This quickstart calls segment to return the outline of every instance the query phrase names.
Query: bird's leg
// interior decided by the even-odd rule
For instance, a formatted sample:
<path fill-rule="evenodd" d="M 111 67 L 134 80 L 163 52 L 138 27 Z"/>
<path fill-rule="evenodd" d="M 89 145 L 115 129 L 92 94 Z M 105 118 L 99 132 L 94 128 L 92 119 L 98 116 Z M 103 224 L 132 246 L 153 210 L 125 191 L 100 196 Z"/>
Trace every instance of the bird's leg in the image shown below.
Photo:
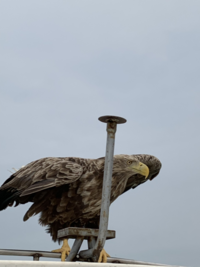
<path fill-rule="evenodd" d="M 99 262 L 101 262 L 106 263 L 107 261 L 107 257 L 110 257 L 110 255 L 103 249 L 100 254 L 98 261 Z"/>
<path fill-rule="evenodd" d="M 67 255 L 68 256 L 70 252 L 70 250 L 71 250 L 69 245 L 68 243 L 68 239 L 64 239 L 63 242 L 63 244 L 61 248 L 59 249 L 54 250 L 51 252 L 60 252 L 61 254 L 61 261 L 65 261 Z"/>

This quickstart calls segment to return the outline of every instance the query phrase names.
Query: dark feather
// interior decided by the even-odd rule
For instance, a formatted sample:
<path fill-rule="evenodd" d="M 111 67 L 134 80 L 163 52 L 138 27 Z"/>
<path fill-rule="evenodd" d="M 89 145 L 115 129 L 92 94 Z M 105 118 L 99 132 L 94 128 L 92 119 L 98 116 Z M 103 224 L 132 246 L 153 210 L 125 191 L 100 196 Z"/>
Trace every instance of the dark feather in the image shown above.
<path fill-rule="evenodd" d="M 47 180 L 43 180 L 45 181 L 38 182 L 32 185 L 25 190 L 23 192 L 20 196 L 24 196 L 36 193 L 44 190 L 55 186 L 56 185 L 55 180 L 56 179 L 49 179 Z"/>
<path fill-rule="evenodd" d="M 21 192 L 16 190 L 17 189 L 12 189 L 14 190 L 6 190 L 0 191 L 0 210 L 4 210 L 5 209 L 9 206 L 10 206 L 12 202 L 13 205 L 13 203 L 19 196 Z"/>

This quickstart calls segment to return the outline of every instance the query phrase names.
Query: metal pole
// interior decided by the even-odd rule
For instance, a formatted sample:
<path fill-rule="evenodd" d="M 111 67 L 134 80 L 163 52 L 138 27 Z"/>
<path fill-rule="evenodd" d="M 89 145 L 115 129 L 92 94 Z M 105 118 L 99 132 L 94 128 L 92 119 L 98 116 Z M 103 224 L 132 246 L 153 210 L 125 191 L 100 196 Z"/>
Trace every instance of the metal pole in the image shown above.
<path fill-rule="evenodd" d="M 106 152 L 104 170 L 104 172 L 102 194 L 101 210 L 100 217 L 99 234 L 97 240 L 97 241 L 92 249 L 81 251 L 79 254 L 81 258 L 90 258 L 94 261 L 97 262 L 100 254 L 104 246 L 106 238 L 106 234 L 108 225 L 109 211 L 110 202 L 111 184 L 112 180 L 113 158 L 114 152 L 115 136 L 117 125 L 117 124 L 124 123 L 127 121 L 123 118 L 114 116 L 104 116 L 99 118 L 99 120 L 105 123 L 107 123 L 107 137 Z"/>
<path fill-rule="evenodd" d="M 39 261 L 40 255 L 37 253 L 33 255 L 33 261 Z"/>
<path fill-rule="evenodd" d="M 90 249 L 94 247 L 96 242 L 96 241 L 95 237 L 92 236 L 88 238 L 88 248 Z"/>
<path fill-rule="evenodd" d="M 74 242 L 73 246 L 68 257 L 67 257 L 66 261 L 72 261 L 76 256 L 81 246 L 84 239 L 83 237 L 78 237 Z"/>
<path fill-rule="evenodd" d="M 104 171 L 103 183 L 102 198 L 101 209 L 100 218 L 99 233 L 96 244 L 95 245 L 93 255 L 93 259 L 94 261 L 98 261 L 99 256 L 104 246 L 106 238 L 106 232 L 108 227 L 109 211 L 110 202 L 111 184 L 112 180 L 113 158 L 114 153 L 115 135 L 117 126 L 115 122 L 110 122 L 108 123 L 107 124 L 107 138 L 106 153 Z"/>

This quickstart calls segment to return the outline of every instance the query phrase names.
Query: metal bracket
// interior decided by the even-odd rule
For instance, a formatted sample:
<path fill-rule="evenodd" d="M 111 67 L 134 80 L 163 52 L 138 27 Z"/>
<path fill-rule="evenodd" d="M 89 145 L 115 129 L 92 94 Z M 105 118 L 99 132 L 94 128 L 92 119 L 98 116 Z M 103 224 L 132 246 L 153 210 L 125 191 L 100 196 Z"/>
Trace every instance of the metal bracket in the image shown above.
<path fill-rule="evenodd" d="M 57 234 L 58 239 L 62 239 L 67 238 L 67 239 L 72 238 L 83 237 L 83 239 L 87 239 L 92 236 L 93 237 L 98 237 L 99 231 L 99 229 L 84 228 L 72 227 L 67 227 L 69 228 L 65 228 L 58 231 L 58 236 Z M 106 239 L 111 239 L 115 238 L 115 236 L 116 232 L 112 230 L 107 230 L 106 237 Z"/>
<path fill-rule="evenodd" d="M 75 239 L 74 243 L 70 252 L 70 253 L 67 258 L 66 261 L 73 261 L 77 254 L 84 239 L 88 240 L 88 248 L 90 249 L 94 247 L 95 243 L 99 233 L 99 229 L 82 228 L 74 227 L 67 227 L 69 228 L 62 229 L 58 231 L 58 239 L 63 239 L 67 238 L 67 239 L 71 238 Z M 106 234 L 106 239 L 111 239 L 115 238 L 115 231 L 108 230 Z"/>

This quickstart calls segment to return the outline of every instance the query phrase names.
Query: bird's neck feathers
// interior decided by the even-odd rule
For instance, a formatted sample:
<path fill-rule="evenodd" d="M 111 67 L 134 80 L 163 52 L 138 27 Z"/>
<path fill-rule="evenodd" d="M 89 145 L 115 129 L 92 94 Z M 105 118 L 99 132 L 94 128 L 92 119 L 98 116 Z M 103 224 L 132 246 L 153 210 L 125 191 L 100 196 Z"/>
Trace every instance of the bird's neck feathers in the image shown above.
<path fill-rule="evenodd" d="M 120 181 L 123 180 L 123 181 L 128 179 L 128 178 L 132 175 L 128 173 L 121 170 L 120 171 L 114 170 L 113 171 L 112 175 L 113 179 Z"/>

